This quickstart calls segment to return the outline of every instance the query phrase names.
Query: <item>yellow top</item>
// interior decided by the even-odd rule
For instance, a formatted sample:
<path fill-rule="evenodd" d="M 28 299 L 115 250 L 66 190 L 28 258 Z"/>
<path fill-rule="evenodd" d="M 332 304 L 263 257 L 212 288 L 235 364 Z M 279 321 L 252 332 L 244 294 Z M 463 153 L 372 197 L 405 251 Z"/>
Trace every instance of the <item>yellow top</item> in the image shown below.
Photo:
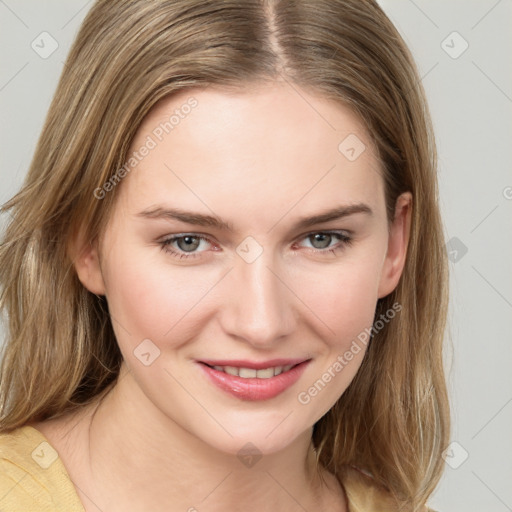
<path fill-rule="evenodd" d="M 8 433 L 0 434 L 0 511 L 13 512 L 85 512 L 74 486 L 57 452 L 39 430 L 27 425 Z M 396 512 L 398 508 L 389 493 L 374 484 L 371 478 L 356 469 L 350 468 L 343 478 L 342 484 L 348 499 L 350 512 Z"/>

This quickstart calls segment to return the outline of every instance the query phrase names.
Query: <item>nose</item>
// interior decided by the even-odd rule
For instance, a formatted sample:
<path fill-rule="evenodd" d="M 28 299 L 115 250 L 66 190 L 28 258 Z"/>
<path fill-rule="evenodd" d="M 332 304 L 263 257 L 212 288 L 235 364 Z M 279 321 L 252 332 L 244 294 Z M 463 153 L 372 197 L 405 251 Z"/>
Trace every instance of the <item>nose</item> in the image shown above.
<path fill-rule="evenodd" d="M 282 272 L 263 251 L 262 255 L 250 264 L 240 258 L 235 262 L 235 266 L 225 281 L 228 298 L 222 309 L 220 318 L 223 329 L 229 335 L 261 349 L 274 347 L 276 342 L 293 332 L 296 324 L 296 317 L 294 309 L 294 293 L 286 286 L 286 279 Z"/>

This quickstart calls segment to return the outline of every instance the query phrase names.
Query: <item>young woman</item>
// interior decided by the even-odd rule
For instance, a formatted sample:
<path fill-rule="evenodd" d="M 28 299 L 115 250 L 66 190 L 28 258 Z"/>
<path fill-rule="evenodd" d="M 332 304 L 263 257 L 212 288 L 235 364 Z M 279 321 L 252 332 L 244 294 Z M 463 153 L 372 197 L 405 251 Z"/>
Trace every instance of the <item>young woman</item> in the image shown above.
<path fill-rule="evenodd" d="M 346 0 L 261 1 L 147 0 L 98 0 L 87 15 L 68 58 L 24 186 L 3 208 L 11 217 L 0 250 L 1 305 L 9 317 L 0 379 L 0 510 L 133 511 L 307 510 L 312 511 L 424 511 L 443 470 L 441 455 L 449 440 L 449 414 L 442 362 L 442 349 L 447 303 L 447 268 L 437 196 L 435 145 L 425 98 L 413 59 L 393 25 L 374 1 Z"/>

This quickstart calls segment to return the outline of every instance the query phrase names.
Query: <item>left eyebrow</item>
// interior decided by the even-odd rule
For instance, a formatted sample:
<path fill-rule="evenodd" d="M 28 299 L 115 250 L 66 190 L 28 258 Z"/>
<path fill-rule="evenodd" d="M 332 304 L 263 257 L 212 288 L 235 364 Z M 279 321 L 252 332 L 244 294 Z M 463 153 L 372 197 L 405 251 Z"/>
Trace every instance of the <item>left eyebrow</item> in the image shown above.
<path fill-rule="evenodd" d="M 361 213 L 371 216 L 373 215 L 373 211 L 367 204 L 361 203 L 350 205 L 345 205 L 332 209 L 326 211 L 313 216 L 300 218 L 296 224 L 296 228 L 301 229 L 343 218 L 354 214 Z"/>
<path fill-rule="evenodd" d="M 232 225 L 218 217 L 180 209 L 158 206 L 139 212 L 136 216 L 151 219 L 169 219 L 178 221 L 189 224 L 216 228 L 220 230 L 234 231 Z M 373 215 L 373 211 L 367 204 L 361 203 L 340 206 L 320 213 L 313 216 L 299 218 L 295 225 L 295 229 L 304 229 L 319 224 L 339 219 L 360 213 L 369 215 Z"/>

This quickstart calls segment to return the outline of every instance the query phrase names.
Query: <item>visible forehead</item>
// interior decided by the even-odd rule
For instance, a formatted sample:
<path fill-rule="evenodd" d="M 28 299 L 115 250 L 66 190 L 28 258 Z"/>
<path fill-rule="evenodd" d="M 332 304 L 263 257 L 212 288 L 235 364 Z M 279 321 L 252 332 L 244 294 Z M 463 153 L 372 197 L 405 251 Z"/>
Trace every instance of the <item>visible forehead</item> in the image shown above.
<path fill-rule="evenodd" d="M 208 205 L 218 214 L 230 222 L 244 213 L 253 218 L 258 217 L 268 224 L 300 202 L 301 210 L 298 215 L 323 210 L 327 207 L 358 202 L 375 203 L 382 192 L 379 165 L 368 136 L 359 118 L 349 109 L 331 100 L 280 83 L 260 85 L 243 90 L 213 88 L 184 90 L 161 101 L 146 118 L 132 146 L 132 151 L 136 151 L 150 138 L 156 139 L 155 130 L 160 129 L 161 138 L 129 177 L 132 207 L 140 210 L 158 204 L 173 203 L 184 209 L 197 211 Z M 174 124 L 169 121 L 174 116 Z"/>
<path fill-rule="evenodd" d="M 349 124 L 362 134 L 365 130 L 364 123 L 348 105 L 341 100 L 337 101 L 320 92 L 309 88 L 305 89 L 287 81 L 280 81 L 253 82 L 232 86 L 211 85 L 207 87 L 194 87 L 181 90 L 161 99 L 153 108 L 146 118 L 144 127 L 148 120 L 155 121 L 165 121 L 170 111 L 180 110 L 192 97 L 198 102 L 194 110 L 196 117 L 200 117 L 202 113 L 209 115 L 215 112 L 221 113 L 224 120 L 232 112 L 233 118 L 240 117 L 241 112 L 253 113 L 257 111 L 273 109 L 279 112 L 286 112 L 286 117 L 291 120 L 298 118 L 308 120 L 310 125 L 315 126 L 322 123 L 333 131 L 342 130 Z"/>

